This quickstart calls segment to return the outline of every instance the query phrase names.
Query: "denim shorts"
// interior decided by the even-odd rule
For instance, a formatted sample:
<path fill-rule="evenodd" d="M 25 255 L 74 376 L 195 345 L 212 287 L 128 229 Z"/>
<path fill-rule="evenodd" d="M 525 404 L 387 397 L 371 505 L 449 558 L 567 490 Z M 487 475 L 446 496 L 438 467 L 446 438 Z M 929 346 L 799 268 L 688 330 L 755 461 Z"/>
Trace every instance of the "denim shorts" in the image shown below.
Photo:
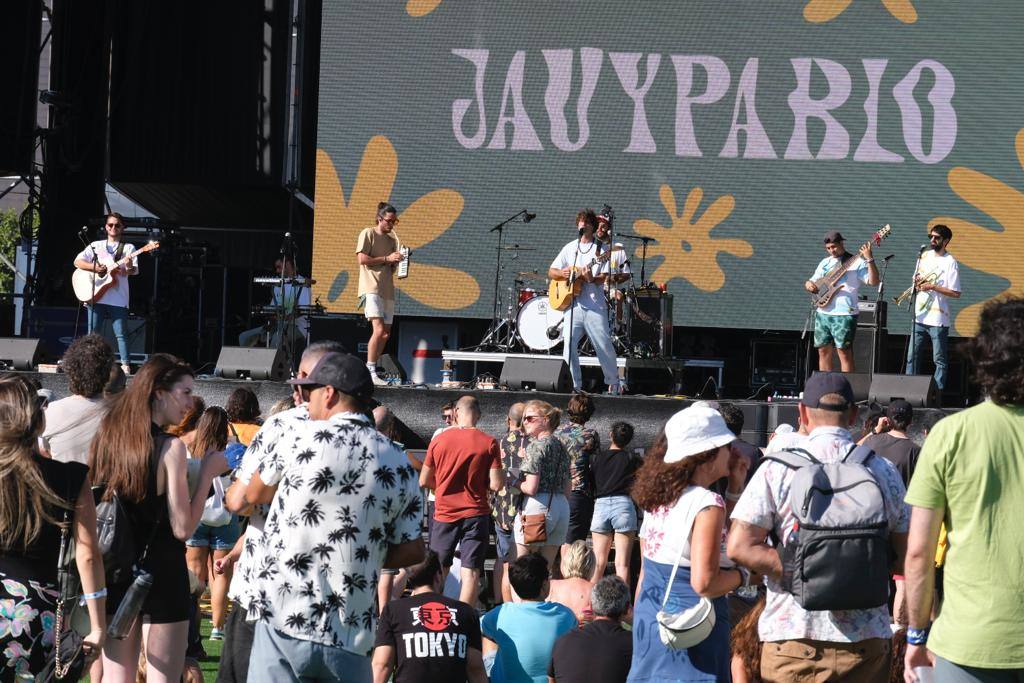
<path fill-rule="evenodd" d="M 194 533 L 186 542 L 187 547 L 209 547 L 215 550 L 228 550 L 232 549 L 240 536 L 240 526 L 237 515 L 233 515 L 231 522 L 222 526 L 210 526 L 201 523 Z"/>
<path fill-rule="evenodd" d="M 637 517 L 635 505 L 629 496 L 621 495 L 596 498 L 594 506 L 594 511 L 591 526 L 591 532 L 607 534 L 614 532 L 626 534 L 637 531 Z"/>

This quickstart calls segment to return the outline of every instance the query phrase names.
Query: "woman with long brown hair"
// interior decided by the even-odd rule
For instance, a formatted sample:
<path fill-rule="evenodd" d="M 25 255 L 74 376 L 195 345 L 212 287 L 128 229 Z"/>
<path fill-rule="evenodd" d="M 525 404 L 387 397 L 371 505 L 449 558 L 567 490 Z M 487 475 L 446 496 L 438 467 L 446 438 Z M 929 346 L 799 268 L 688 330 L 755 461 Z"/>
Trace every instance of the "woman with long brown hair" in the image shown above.
<path fill-rule="evenodd" d="M 198 526 L 212 479 L 229 469 L 222 453 L 209 453 L 202 461 L 195 495 L 189 496 L 185 447 L 180 440 L 165 433 L 166 427 L 180 423 L 193 405 L 193 375 L 188 365 L 168 354 L 154 354 L 138 372 L 127 390 L 116 398 L 93 441 L 90 456 L 92 483 L 105 486 L 104 499 L 116 493 L 127 511 L 138 552 L 148 547 L 142 567 L 153 575 L 153 585 L 141 609 L 139 618 L 125 639 L 108 641 L 104 650 L 104 681 L 134 681 L 143 638 L 147 657 L 147 680 L 151 683 L 179 681 L 183 668 L 187 637 L 189 592 L 184 543 Z M 128 583 L 109 587 L 108 613 L 113 614 L 128 588 Z"/>
<path fill-rule="evenodd" d="M 57 564 L 65 513 L 70 512 L 70 532 L 76 541 L 75 558 L 89 615 L 90 631 L 84 640 L 87 660 L 98 656 L 104 641 L 105 621 L 105 595 L 103 569 L 96 536 L 96 514 L 85 465 L 75 462 L 62 463 L 45 458 L 39 453 L 37 444 L 46 424 L 38 393 L 22 376 L 0 374 L 0 603 L 3 613 L 0 648 L 7 657 L 0 661 L 0 681 L 29 680 L 43 669 L 53 647 L 57 595 Z"/>
<path fill-rule="evenodd" d="M 749 460 L 733 456 L 728 445 L 736 438 L 717 411 L 705 404 L 696 404 L 675 414 L 665 426 L 664 435 L 647 453 L 632 488 L 632 497 L 646 513 L 639 533 L 642 562 L 634 610 L 631 681 L 730 680 L 729 621 L 725 595 L 746 583 L 747 575 L 739 569 L 728 567 L 724 552 L 726 507 L 721 497 L 708 489 L 717 480 L 728 475 L 730 491 L 741 491 Z M 702 598 L 712 598 L 716 622 L 708 638 L 689 649 L 672 649 L 660 641 L 657 612 L 677 613 L 693 606 Z"/>
<path fill-rule="evenodd" d="M 211 554 L 213 562 L 220 560 L 230 553 L 240 534 L 238 518 L 223 507 L 223 492 L 231 484 L 222 476 L 220 482 L 215 484 L 220 487 L 220 492 L 212 495 L 220 495 L 221 510 L 213 515 L 222 519 L 213 520 L 206 514 L 193 535 L 187 541 L 186 561 L 188 567 L 202 584 L 209 585 L 211 594 L 212 623 L 211 640 L 222 640 L 226 613 L 227 594 L 232 575 L 230 564 L 225 565 L 224 572 L 210 576 Z M 215 406 L 206 409 L 197 425 L 196 435 L 191 453 L 191 459 L 200 460 L 210 453 L 223 452 L 228 444 L 229 416 L 225 409 Z"/>

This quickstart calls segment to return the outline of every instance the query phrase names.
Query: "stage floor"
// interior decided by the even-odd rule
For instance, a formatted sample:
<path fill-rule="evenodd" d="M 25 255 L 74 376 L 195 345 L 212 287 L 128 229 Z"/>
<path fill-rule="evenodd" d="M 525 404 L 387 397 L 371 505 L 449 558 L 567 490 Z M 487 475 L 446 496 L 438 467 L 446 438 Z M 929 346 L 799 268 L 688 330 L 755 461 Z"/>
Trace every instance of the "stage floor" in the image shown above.
<path fill-rule="evenodd" d="M 507 413 L 512 403 L 534 399 L 544 400 L 564 410 L 570 395 L 530 391 L 473 390 L 422 386 L 377 387 L 374 397 L 393 411 L 403 425 L 402 443 L 408 448 L 425 448 L 435 430 L 443 425 L 440 418 L 443 404 L 468 394 L 476 396 L 480 402 L 482 415 L 479 428 L 493 435 L 505 434 Z M 631 448 L 644 449 L 656 438 L 670 416 L 695 402 L 689 398 L 670 396 L 612 396 L 594 395 L 595 413 L 588 425 L 596 430 L 606 447 L 612 423 L 622 420 L 633 424 L 636 433 Z M 244 386 L 255 393 L 265 414 L 276 401 L 291 396 L 291 387 L 283 382 L 222 379 L 201 375 L 195 381 L 195 393 L 209 405 L 224 405 L 233 390 Z M 742 438 L 762 447 L 779 423 L 797 424 L 797 401 L 729 401 L 743 409 L 745 421 Z M 68 395 L 67 378 L 64 374 L 25 373 L 39 380 L 43 387 L 52 390 L 55 400 Z M 956 411 L 931 408 L 918 408 L 909 434 L 919 443 L 923 440 L 919 425 L 931 414 L 949 414 Z M 854 431 L 859 434 L 859 426 L 867 409 L 863 407 Z"/>

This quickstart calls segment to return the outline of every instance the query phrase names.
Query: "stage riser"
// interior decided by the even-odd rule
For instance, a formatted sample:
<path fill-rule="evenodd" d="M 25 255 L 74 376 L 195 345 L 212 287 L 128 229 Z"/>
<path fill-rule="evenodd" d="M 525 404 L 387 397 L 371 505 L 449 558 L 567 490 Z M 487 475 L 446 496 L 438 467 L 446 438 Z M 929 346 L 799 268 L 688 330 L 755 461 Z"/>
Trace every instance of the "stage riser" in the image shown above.
<path fill-rule="evenodd" d="M 477 396 L 481 404 L 482 417 L 479 427 L 486 432 L 497 435 L 505 432 L 505 418 L 509 408 L 514 402 L 535 399 L 545 400 L 564 410 L 570 395 L 538 392 L 468 391 L 429 388 L 423 389 L 379 387 L 374 396 L 390 408 L 404 425 L 402 439 L 407 448 L 425 448 L 434 430 L 441 426 L 441 406 L 468 393 Z M 595 413 L 588 425 L 599 432 L 603 448 L 608 446 L 611 425 L 620 420 L 629 422 L 636 428 L 632 448 L 646 448 L 655 438 L 672 415 L 693 402 L 670 398 L 594 396 Z M 797 406 L 795 402 L 770 403 L 734 401 L 743 410 L 745 419 L 743 439 L 760 446 L 766 445 L 768 437 L 781 422 L 797 425 Z M 255 393 L 264 412 L 280 399 L 291 395 L 290 387 L 285 383 L 265 381 L 237 381 L 218 379 L 197 379 L 194 391 L 209 405 L 224 405 L 233 390 L 238 387 L 247 387 Z M 36 377 L 44 387 L 54 392 L 55 399 L 68 395 L 67 377 L 62 374 L 25 373 Z M 928 413 L 950 413 L 955 411 L 932 409 L 915 409 L 915 423 L 910 430 L 910 436 L 920 443 L 922 439 L 919 425 Z M 862 408 L 858 423 L 868 411 Z"/>

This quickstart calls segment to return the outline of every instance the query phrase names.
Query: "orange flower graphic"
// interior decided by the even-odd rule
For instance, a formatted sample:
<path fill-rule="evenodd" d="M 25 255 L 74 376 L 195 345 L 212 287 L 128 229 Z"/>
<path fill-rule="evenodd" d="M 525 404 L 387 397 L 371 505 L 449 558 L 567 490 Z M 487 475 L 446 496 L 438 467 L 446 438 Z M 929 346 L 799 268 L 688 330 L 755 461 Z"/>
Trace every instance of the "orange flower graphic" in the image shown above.
<path fill-rule="evenodd" d="M 832 20 L 841 14 L 852 4 L 852 0 L 810 0 L 805 7 L 803 14 L 806 21 L 813 23 L 824 23 Z M 880 0 L 892 16 L 906 24 L 914 24 L 917 20 L 918 16 L 911 0 Z"/>
<path fill-rule="evenodd" d="M 429 14 L 441 4 L 442 0 L 409 0 L 406 4 L 406 13 L 412 17 L 418 18 Z"/>
<path fill-rule="evenodd" d="M 1002 229 L 984 227 L 973 222 L 953 217 L 936 217 L 928 225 L 945 224 L 953 231 L 955 238 L 950 247 L 950 252 L 961 262 L 971 267 L 1001 277 L 1006 284 L 996 296 L 1011 294 L 1017 296 L 1024 295 L 1024 269 L 1020 265 L 1020 254 L 1024 252 L 1024 192 L 981 172 L 966 167 L 953 167 L 947 175 L 950 188 L 967 203 L 991 217 Z M 965 307 L 956 315 L 955 326 L 958 332 L 970 336 L 977 334 L 979 314 L 987 299 Z M 1024 168 L 1024 128 L 1016 134 L 1015 149 L 1019 164 Z"/>
<path fill-rule="evenodd" d="M 725 283 L 726 277 L 717 260 L 719 252 L 725 252 L 742 259 L 753 256 L 753 248 L 747 241 L 739 239 L 714 239 L 710 233 L 730 215 L 736 205 L 733 195 L 721 195 L 694 221 L 694 217 L 704 194 L 700 187 L 692 189 L 687 197 L 682 214 L 677 216 L 676 198 L 670 185 L 662 185 L 660 189 L 661 200 L 671 220 L 671 227 L 664 227 L 650 220 L 640 219 L 633 224 L 636 232 L 657 239 L 648 248 L 648 256 L 664 256 L 664 260 L 650 276 L 654 282 L 665 282 L 681 276 L 702 291 L 711 292 L 721 289 Z M 635 254 L 640 256 L 640 247 Z"/>
<path fill-rule="evenodd" d="M 326 299 L 328 310 L 334 312 L 356 312 L 358 294 L 358 266 L 355 255 L 355 246 L 360 231 L 374 224 L 378 201 L 388 201 L 398 172 L 397 154 L 389 140 L 383 136 L 375 136 L 366 146 L 348 202 L 331 158 L 323 149 L 317 150 L 316 207 L 313 252 L 314 295 Z M 456 310 L 472 305 L 479 298 L 480 288 L 475 278 L 457 269 L 418 261 L 415 250 L 432 242 L 448 230 L 461 213 L 464 203 L 461 194 L 448 188 L 428 192 L 401 211 L 396 231 L 402 243 L 414 251 L 409 277 L 396 281 L 397 288 L 424 305 L 437 309 Z"/>

